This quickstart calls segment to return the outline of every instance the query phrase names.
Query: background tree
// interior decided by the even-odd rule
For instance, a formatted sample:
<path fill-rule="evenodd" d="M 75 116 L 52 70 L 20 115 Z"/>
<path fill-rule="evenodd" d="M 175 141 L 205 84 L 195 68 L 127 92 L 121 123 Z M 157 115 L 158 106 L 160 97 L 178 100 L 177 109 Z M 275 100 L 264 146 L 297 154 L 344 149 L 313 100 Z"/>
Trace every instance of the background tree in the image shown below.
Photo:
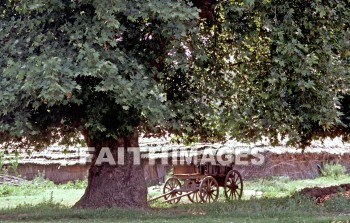
<path fill-rule="evenodd" d="M 231 136 L 249 141 L 261 139 L 263 136 L 268 137 L 273 144 L 277 144 L 282 139 L 287 137 L 288 144 L 304 148 L 309 145 L 312 139 L 330 136 L 348 135 L 348 122 L 349 106 L 347 93 L 349 89 L 350 27 L 349 23 L 350 15 L 350 1 L 260 1 L 242 0 L 240 1 L 218 1 L 215 6 L 214 19 L 203 29 L 208 37 L 207 50 L 211 63 L 207 72 L 222 78 L 216 91 L 226 96 L 222 99 L 222 106 L 226 111 L 220 120 L 225 120 L 231 130 Z"/>
<path fill-rule="evenodd" d="M 244 140 L 257 140 L 264 136 L 268 137 L 272 143 L 279 143 L 279 135 L 288 137 L 290 145 L 306 146 L 312 137 L 329 135 L 341 126 L 346 130 L 340 111 L 349 109 L 339 104 L 340 97 L 347 94 L 349 77 L 349 1 L 254 1 L 250 0 L 232 1 L 170 1 L 149 0 L 145 1 L 45 0 L 7 0 L 0 3 L 0 92 L 0 141 L 10 145 L 25 148 L 31 146 L 39 148 L 57 142 L 64 144 L 74 144 L 82 133 L 87 145 L 97 149 L 89 173 L 88 188 L 76 207 L 145 207 L 147 190 L 141 166 L 134 166 L 129 155 L 125 161 L 126 165 L 110 166 L 106 164 L 101 166 L 93 165 L 99 150 L 105 146 L 112 148 L 113 155 L 117 156 L 117 147 L 138 146 L 138 134 L 142 132 L 151 135 L 177 134 L 187 141 L 222 139 L 226 136 Z"/>

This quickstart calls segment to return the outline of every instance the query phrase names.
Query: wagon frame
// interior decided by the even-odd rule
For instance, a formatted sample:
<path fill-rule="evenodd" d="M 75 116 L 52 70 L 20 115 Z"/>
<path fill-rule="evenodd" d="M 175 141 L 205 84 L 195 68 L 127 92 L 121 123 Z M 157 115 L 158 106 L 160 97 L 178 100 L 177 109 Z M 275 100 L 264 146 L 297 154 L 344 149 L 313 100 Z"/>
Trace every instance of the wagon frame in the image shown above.
<path fill-rule="evenodd" d="M 163 187 L 163 194 L 150 200 L 153 201 L 163 197 L 166 202 L 174 204 L 179 202 L 182 197 L 187 197 L 193 203 L 211 203 L 216 201 L 219 196 L 219 187 L 224 188 L 224 193 L 227 200 L 232 200 L 241 199 L 243 192 L 243 180 L 241 174 L 231 166 L 213 165 L 209 163 L 194 165 L 195 164 L 184 165 L 174 165 L 173 172 L 173 176 L 167 179 Z"/>

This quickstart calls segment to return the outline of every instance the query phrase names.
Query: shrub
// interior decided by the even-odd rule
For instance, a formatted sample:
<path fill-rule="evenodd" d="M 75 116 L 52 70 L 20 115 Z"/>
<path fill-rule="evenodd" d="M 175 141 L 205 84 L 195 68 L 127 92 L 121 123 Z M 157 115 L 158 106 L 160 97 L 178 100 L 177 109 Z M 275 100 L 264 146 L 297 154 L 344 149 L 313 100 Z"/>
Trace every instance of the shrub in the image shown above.
<path fill-rule="evenodd" d="M 332 177 L 336 178 L 336 179 L 345 174 L 345 169 L 342 165 L 338 163 L 334 164 L 325 163 L 321 169 L 320 170 L 321 175 L 325 177 Z"/>

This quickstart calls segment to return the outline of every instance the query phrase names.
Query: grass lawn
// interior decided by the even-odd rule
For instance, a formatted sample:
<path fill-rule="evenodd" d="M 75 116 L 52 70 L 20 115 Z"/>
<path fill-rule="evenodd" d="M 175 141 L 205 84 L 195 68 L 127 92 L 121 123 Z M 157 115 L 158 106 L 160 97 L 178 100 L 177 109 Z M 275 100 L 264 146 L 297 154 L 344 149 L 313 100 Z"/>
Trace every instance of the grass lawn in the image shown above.
<path fill-rule="evenodd" d="M 31 195 L 17 195 L 19 196 L 14 195 L 6 197 L 0 197 L 0 208 L 2 209 L 6 208 L 7 209 L 11 209 L 16 207 L 20 205 L 33 205 L 42 203 L 50 200 L 54 203 L 60 203 L 65 205 L 70 206 L 74 205 L 77 200 L 83 195 L 85 189 L 47 189 L 49 190 L 40 191 L 40 193 L 34 193 Z"/>
<path fill-rule="evenodd" d="M 255 199 L 231 202 L 219 202 L 215 204 L 180 204 L 172 207 L 154 208 L 147 210 L 127 210 L 113 209 L 75 210 L 62 205 L 48 202 L 44 202 L 33 206 L 29 205 L 8 209 L 4 209 L 0 211 L 0 220 L 13 222 L 17 221 L 34 222 L 40 221 L 45 222 L 49 221 L 56 222 L 156 222 L 223 222 L 321 222 L 345 222 L 350 219 L 350 210 L 345 210 L 337 211 L 327 205 L 323 206 L 314 205 L 311 201 L 304 198 L 270 198 L 268 199 Z M 345 204 L 341 204 L 344 209 L 349 207 L 349 201 Z"/>
<path fill-rule="evenodd" d="M 317 186 L 326 186 L 344 183 L 350 183 L 349 175 L 343 175 L 336 178 L 332 177 L 322 177 L 311 180 L 294 180 L 278 177 L 245 181 L 245 192 L 250 192 L 240 201 L 227 202 L 222 195 L 218 202 L 214 204 L 190 204 L 184 198 L 179 204 L 171 205 L 158 201 L 152 204 L 150 208 L 146 210 L 95 209 L 91 210 L 76 210 L 70 208 L 83 194 L 86 181 L 74 184 L 56 185 L 46 181 L 35 181 L 30 184 L 18 186 L 0 185 L 0 221 L 13 222 L 129 222 L 198 222 L 202 223 L 207 222 L 292 222 L 350 222 L 350 199 L 342 197 L 336 197 L 327 201 L 322 205 L 317 205 L 308 198 L 295 196 L 291 197 L 294 192 L 304 187 Z M 159 187 L 153 187 L 148 189 L 151 197 L 161 193 Z M 253 195 L 252 191 L 259 191 L 258 196 Z"/>

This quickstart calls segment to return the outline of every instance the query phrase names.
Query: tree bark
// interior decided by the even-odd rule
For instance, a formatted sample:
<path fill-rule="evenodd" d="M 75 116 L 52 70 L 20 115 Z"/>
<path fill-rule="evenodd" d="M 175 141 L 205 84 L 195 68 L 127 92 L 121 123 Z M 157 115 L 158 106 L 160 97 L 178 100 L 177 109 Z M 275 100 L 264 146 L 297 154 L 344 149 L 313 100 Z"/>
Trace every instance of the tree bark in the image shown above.
<path fill-rule="evenodd" d="M 110 208 L 114 207 L 125 208 L 147 208 L 147 188 L 143 169 L 141 165 L 135 165 L 133 161 L 133 154 L 127 152 L 127 147 L 139 147 L 138 140 L 138 134 L 136 133 L 128 137 L 116 140 L 107 140 L 100 142 L 95 142 L 89 138 L 85 132 L 84 134 L 86 141 L 89 147 L 94 147 L 95 151 L 89 171 L 88 180 L 88 185 L 84 194 L 80 200 L 73 206 L 76 208 Z M 113 155 L 115 161 L 118 165 L 110 165 L 109 163 L 105 162 L 100 165 L 96 165 L 96 161 L 102 147 L 109 147 Z M 124 147 L 124 165 L 118 164 L 118 147 Z"/>

